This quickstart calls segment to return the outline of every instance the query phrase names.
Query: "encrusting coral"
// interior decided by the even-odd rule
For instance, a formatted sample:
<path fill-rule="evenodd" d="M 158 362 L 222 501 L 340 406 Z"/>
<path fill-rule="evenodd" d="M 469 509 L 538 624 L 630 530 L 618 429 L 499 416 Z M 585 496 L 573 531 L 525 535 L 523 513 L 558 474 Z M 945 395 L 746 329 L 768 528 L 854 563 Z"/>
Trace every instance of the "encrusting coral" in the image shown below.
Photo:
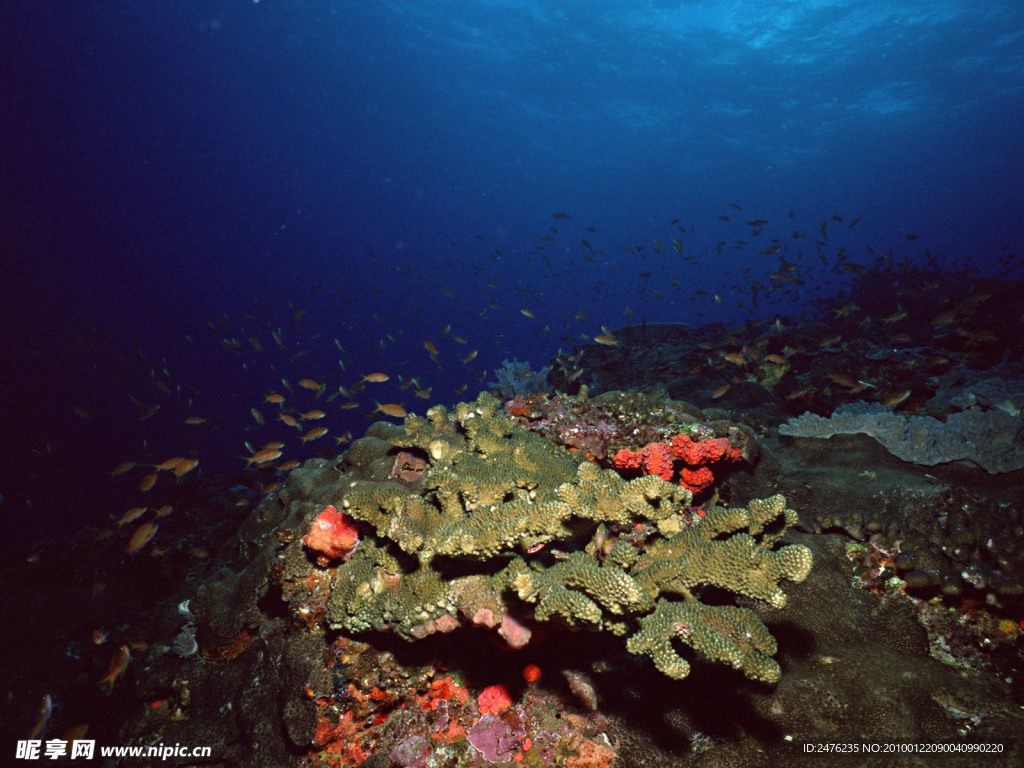
<path fill-rule="evenodd" d="M 753 679 L 774 683 L 779 677 L 774 640 L 753 610 L 701 603 L 700 588 L 709 584 L 780 607 L 786 602 L 780 580 L 803 581 L 811 567 L 810 550 L 801 546 L 777 544 L 796 518 L 781 496 L 750 503 L 747 509 L 716 507 L 699 517 L 689 514 L 692 492 L 653 473 L 629 480 L 512 423 L 496 399 L 483 393 L 474 404 L 460 403 L 450 412 L 437 405 L 423 417 L 412 415 L 386 439 L 392 452 L 423 459 L 425 470 L 408 479 L 368 480 L 358 472 L 323 467 L 324 493 L 299 504 L 334 503 L 361 531 L 359 543 L 330 573 L 329 588 L 308 599 L 311 576 L 284 578 L 284 597 L 306 616 L 324 617 L 330 627 L 347 631 L 390 630 L 409 640 L 471 624 L 495 629 L 514 646 L 526 643 L 535 622 L 552 622 L 625 636 L 630 652 L 650 655 L 658 669 L 673 678 L 685 677 L 690 668 L 672 646 L 678 640 L 710 659 L 726 662 Z"/>

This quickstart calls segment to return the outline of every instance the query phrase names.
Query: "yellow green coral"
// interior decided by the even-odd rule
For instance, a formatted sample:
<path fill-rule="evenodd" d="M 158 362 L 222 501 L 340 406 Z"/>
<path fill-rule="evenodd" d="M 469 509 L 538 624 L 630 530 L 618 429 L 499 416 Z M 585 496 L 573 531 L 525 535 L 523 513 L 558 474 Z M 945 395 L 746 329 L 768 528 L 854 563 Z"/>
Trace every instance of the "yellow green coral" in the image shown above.
<path fill-rule="evenodd" d="M 777 681 L 774 638 L 751 610 L 701 604 L 699 588 L 711 584 L 780 607 L 786 602 L 780 580 L 802 581 L 812 565 L 809 549 L 777 544 L 796 518 L 781 496 L 750 503 L 747 508 L 716 508 L 692 528 L 677 523 L 692 498 L 688 490 L 651 475 L 629 481 L 512 424 L 493 397 L 483 394 L 473 403 L 460 403 L 451 412 L 436 406 L 423 417 L 407 416 L 402 434 L 389 441 L 399 449 L 423 451 L 431 463 L 422 482 L 412 487 L 392 482 L 351 481 L 340 503 L 348 515 L 371 528 L 351 560 L 338 566 L 327 610 L 329 625 L 351 631 L 389 627 L 407 639 L 453 628 L 462 618 L 494 628 L 512 603 L 536 620 L 626 635 L 630 652 L 650 655 L 658 669 L 673 678 L 688 675 L 689 664 L 674 651 L 673 642 L 687 643 L 708 658 L 730 664 L 754 680 Z"/>

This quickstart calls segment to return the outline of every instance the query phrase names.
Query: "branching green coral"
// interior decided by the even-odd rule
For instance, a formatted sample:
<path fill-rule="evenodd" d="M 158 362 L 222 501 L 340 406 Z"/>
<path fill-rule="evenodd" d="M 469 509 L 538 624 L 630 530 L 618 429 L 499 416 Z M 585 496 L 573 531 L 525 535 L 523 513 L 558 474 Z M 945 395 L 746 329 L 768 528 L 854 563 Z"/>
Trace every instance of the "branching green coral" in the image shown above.
<path fill-rule="evenodd" d="M 778 665 L 770 656 L 776 652 L 776 642 L 754 612 L 748 609 L 731 606 L 707 606 L 695 600 L 672 602 L 662 600 L 652 614 L 639 619 L 641 629 L 627 641 L 627 649 L 632 653 L 649 655 L 659 670 L 671 678 L 683 678 L 689 674 L 690 664 L 675 651 L 672 642 L 677 639 L 699 651 L 704 657 L 726 663 L 742 671 L 749 678 L 769 683 L 778 682 L 781 673 Z"/>
<path fill-rule="evenodd" d="M 329 625 L 351 631 L 389 627 L 407 639 L 453 628 L 462 618 L 494 628 L 512 600 L 535 620 L 627 635 L 630 652 L 650 655 L 658 669 L 672 677 L 685 677 L 690 664 L 677 653 L 673 643 L 686 643 L 709 659 L 729 663 L 753 679 L 774 682 L 779 678 L 774 639 L 752 610 L 704 605 L 699 600 L 700 587 L 710 584 L 782 607 L 786 598 L 779 581 L 805 579 L 812 564 L 809 550 L 799 546 L 776 546 L 795 518 L 781 496 L 753 502 L 745 509 L 717 508 L 692 528 L 680 524 L 680 513 L 692 502 L 689 491 L 650 475 L 629 481 L 510 423 L 492 396 L 484 394 L 474 403 L 460 403 L 451 413 L 437 406 L 424 417 L 408 416 L 402 435 L 390 441 L 403 450 L 420 449 L 430 456 L 431 466 L 416 491 L 392 482 L 351 481 L 340 503 L 348 515 L 373 529 L 350 560 L 338 566 L 327 612 Z"/>
<path fill-rule="evenodd" d="M 647 590 L 688 596 L 695 587 L 706 583 L 768 602 L 774 607 L 782 607 L 787 599 L 778 582 L 783 579 L 800 582 L 808 575 L 812 563 L 810 552 L 806 547 L 791 545 L 772 551 L 772 547 L 795 518 L 794 512 L 786 509 L 784 497 L 777 495 L 767 500 L 754 500 L 747 509 L 719 508 L 709 511 L 701 524 L 651 544 L 633 569 L 638 582 Z M 781 522 L 777 530 L 766 532 L 765 525 L 774 522 Z M 732 534 L 727 538 L 721 539 L 722 534 Z"/>

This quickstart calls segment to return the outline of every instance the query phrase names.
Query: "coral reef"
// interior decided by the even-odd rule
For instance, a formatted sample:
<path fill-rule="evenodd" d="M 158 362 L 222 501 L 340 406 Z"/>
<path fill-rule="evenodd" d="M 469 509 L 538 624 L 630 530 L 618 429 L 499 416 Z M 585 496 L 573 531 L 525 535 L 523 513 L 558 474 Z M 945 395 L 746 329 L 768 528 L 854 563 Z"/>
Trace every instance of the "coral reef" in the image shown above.
<path fill-rule="evenodd" d="M 423 417 L 408 415 L 401 431 L 387 439 L 391 451 L 421 455 L 430 463 L 419 481 L 363 479 L 367 473 L 349 472 L 342 478 L 333 466 L 319 468 L 321 496 L 295 501 L 301 511 L 329 498 L 365 529 L 358 548 L 321 580 L 322 567 L 306 567 L 286 549 L 284 559 L 296 565 L 279 576 L 284 597 L 299 620 L 352 632 L 387 629 L 409 640 L 449 631 L 465 624 L 495 629 L 516 648 L 529 642 L 532 624 L 549 622 L 627 637 L 629 650 L 652 657 L 660 671 L 683 678 L 690 668 L 671 649 L 674 638 L 713 659 L 727 662 L 753 679 L 777 682 L 780 669 L 770 658 L 775 643 L 753 611 L 701 603 L 700 588 L 710 585 L 781 607 L 786 602 L 779 581 L 805 579 L 812 563 L 808 550 L 798 546 L 778 546 L 781 537 L 796 519 L 781 496 L 750 503 L 746 509 L 716 507 L 699 517 L 689 514 L 692 494 L 654 474 L 629 480 L 512 423 L 496 399 L 483 393 L 474 404 L 459 403 L 451 412 L 437 405 Z M 735 451 L 727 441 L 692 444 L 687 436 L 679 448 L 717 459 Z"/>

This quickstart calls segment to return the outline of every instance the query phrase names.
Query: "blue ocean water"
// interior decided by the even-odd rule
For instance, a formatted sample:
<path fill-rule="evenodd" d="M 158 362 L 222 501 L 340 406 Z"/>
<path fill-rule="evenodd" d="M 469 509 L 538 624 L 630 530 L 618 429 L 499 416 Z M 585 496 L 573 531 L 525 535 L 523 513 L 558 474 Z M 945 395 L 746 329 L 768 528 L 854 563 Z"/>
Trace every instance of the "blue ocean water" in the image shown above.
<path fill-rule="evenodd" d="M 0 99 L 5 137 L 0 150 L 0 246 L 3 256 L 0 392 L 5 427 L 0 512 L 17 545 L 84 523 L 101 523 L 148 499 L 137 490 L 146 466 L 177 455 L 198 457 L 200 478 L 241 470 L 250 446 L 285 440 L 284 458 L 307 458 L 366 426 L 375 401 L 417 409 L 473 397 L 505 358 L 528 360 L 537 368 L 586 337 L 633 322 L 731 322 L 807 312 L 815 299 L 837 294 L 850 274 L 833 268 L 840 259 L 869 266 L 878 255 L 996 274 L 1024 245 L 1024 19 L 1016 2 L 622 2 L 303 2 L 65 3 L 16 0 L 0 8 Z M 264 396 L 280 392 L 295 411 L 324 407 L 329 435 L 303 445 Z M 771 272 L 798 262 L 803 283 L 752 292 L 753 280 L 771 288 Z M 297 385 L 305 377 L 325 385 L 321 397 Z M 361 375 L 387 372 L 388 382 L 359 385 Z M 140 465 L 122 477 L 109 476 L 125 460 Z"/>

